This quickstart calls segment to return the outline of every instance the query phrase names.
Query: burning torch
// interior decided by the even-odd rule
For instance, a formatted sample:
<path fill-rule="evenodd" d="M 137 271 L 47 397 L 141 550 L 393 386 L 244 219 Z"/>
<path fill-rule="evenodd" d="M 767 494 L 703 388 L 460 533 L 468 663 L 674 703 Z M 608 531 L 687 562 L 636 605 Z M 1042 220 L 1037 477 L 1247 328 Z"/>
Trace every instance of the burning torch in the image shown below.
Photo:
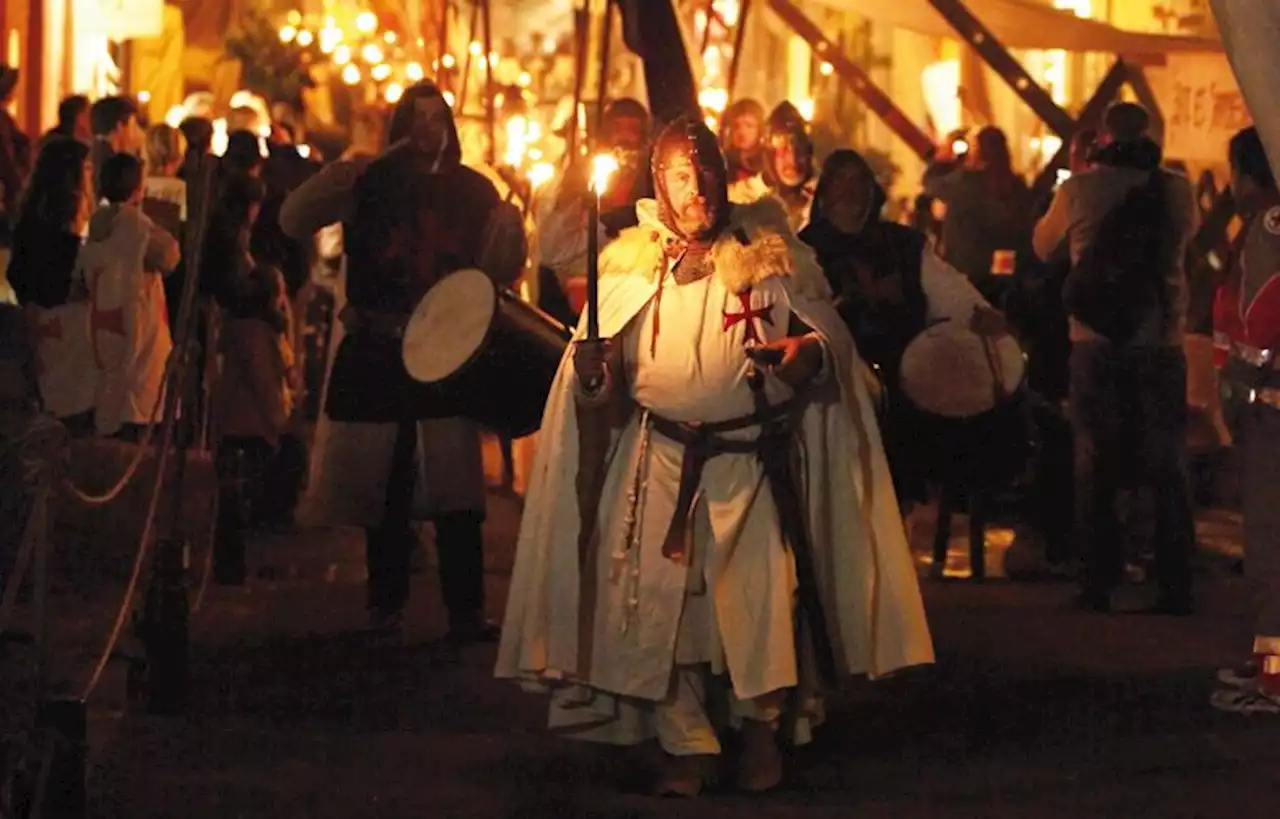
<path fill-rule="evenodd" d="M 599 234 L 600 200 L 603 193 L 607 190 L 610 178 L 618 168 L 617 160 L 609 153 L 594 155 L 592 162 L 588 203 L 587 237 L 588 241 L 587 258 L 587 309 L 588 313 L 587 330 L 587 340 L 599 340 L 599 306 L 598 302 L 599 254 Z"/>

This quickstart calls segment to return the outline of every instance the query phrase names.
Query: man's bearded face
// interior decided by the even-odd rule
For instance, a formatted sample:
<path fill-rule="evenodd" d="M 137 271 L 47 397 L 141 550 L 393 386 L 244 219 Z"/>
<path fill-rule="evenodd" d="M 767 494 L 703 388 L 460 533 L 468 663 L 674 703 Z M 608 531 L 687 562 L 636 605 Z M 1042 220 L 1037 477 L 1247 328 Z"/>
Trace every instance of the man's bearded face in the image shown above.
<path fill-rule="evenodd" d="M 699 172 L 689 157 L 677 155 L 672 157 L 662 172 L 667 202 L 678 231 L 685 236 L 699 235 L 711 229 L 714 221 L 714 215 L 708 201 Z"/>
<path fill-rule="evenodd" d="M 805 177 L 792 140 L 785 138 L 778 138 L 769 146 L 774 170 L 779 180 L 784 186 L 793 187 L 803 184 Z"/>
<path fill-rule="evenodd" d="M 734 119 L 730 126 L 729 141 L 730 147 L 738 151 L 746 153 L 754 150 L 759 146 L 762 128 L 760 120 L 755 116 L 748 114 L 743 114 Z"/>

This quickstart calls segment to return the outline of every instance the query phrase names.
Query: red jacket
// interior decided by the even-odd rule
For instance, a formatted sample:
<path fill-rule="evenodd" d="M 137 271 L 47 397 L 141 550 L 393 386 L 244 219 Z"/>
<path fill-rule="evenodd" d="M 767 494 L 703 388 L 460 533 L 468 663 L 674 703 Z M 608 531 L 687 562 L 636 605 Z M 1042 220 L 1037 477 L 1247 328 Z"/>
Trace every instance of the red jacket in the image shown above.
<path fill-rule="evenodd" d="M 1280 353 L 1280 205 L 1255 218 L 1244 228 L 1247 232 L 1232 277 L 1216 291 L 1214 307 L 1215 366 L 1223 367 L 1232 353 L 1233 345 L 1254 350 L 1274 350 Z M 1242 284 L 1246 277 L 1255 281 L 1264 280 L 1246 304 Z"/>

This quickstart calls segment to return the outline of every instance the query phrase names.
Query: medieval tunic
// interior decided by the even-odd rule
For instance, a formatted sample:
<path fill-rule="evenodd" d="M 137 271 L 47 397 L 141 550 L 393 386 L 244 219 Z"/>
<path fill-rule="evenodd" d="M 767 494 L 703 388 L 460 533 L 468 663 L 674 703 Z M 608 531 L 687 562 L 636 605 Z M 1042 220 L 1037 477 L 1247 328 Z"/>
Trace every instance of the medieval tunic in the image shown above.
<path fill-rule="evenodd" d="M 600 330 L 622 347 L 626 390 L 638 407 L 613 443 L 601 490 L 585 501 L 599 510 L 595 525 L 583 535 L 577 493 L 579 446 L 571 361 L 566 358 L 548 404 L 522 523 L 496 674 L 554 688 L 551 722 L 583 738 L 629 744 L 663 731 L 656 703 L 670 700 L 674 669 L 699 661 L 727 673 L 734 698 L 743 701 L 806 683 L 793 639 L 796 569 L 780 535 L 778 514 L 757 455 L 725 453 L 706 461 L 694 509 L 690 565 L 663 556 L 662 545 L 676 506 L 683 447 L 651 427 L 652 416 L 687 422 L 741 418 L 754 412 L 743 346 L 750 337 L 766 343 L 786 336 L 792 312 L 817 333 L 826 347 L 829 384 L 811 397 L 799 423 L 804 499 L 823 606 L 840 672 L 879 674 L 933 659 L 916 579 L 869 401 L 856 369 L 856 354 L 810 254 L 793 239 L 776 200 L 735 207 L 729 227 L 712 248 L 713 276 L 680 286 L 671 279 L 663 246 L 672 234 L 659 222 L 651 199 L 638 205 L 639 227 L 623 232 L 601 258 Z M 790 397 L 790 389 L 769 376 L 766 389 L 771 405 Z M 758 425 L 723 437 L 755 438 Z M 676 711 L 687 700 L 676 691 Z"/>
<path fill-rule="evenodd" d="M 313 525 L 378 525 L 383 519 L 398 425 L 416 420 L 415 462 L 418 466 L 412 513 L 413 519 L 432 519 L 442 513 L 485 510 L 485 490 L 478 425 L 463 417 L 435 417 L 423 404 L 420 387 L 405 372 L 398 336 L 352 329 L 335 321 L 334 358 L 324 390 L 325 410 L 317 425 L 311 477 L 298 517 Z M 366 267 L 366 258 L 350 259 L 335 309 L 346 314 L 358 329 L 362 312 L 407 318 L 433 278 L 466 266 L 517 271 L 524 258 L 523 238 L 516 209 L 502 203 L 492 185 L 480 173 L 462 166 L 431 177 L 414 168 L 402 151 L 383 155 L 379 185 L 398 180 L 387 195 L 365 194 L 370 205 L 382 210 L 364 223 L 384 228 L 387 236 L 363 238 L 371 258 L 379 251 L 399 253 L 394 282 L 381 281 Z M 373 166 L 362 159 L 335 163 L 297 189 L 282 206 L 281 225 L 295 239 L 309 238 L 322 228 L 355 218 L 362 181 Z M 350 234 L 344 238 L 349 254 L 358 244 Z"/>
<path fill-rule="evenodd" d="M 181 257 L 177 240 L 158 226 L 136 206 L 112 204 L 100 208 L 91 219 L 88 239 L 79 253 L 76 275 L 90 293 L 89 332 L 98 368 L 95 404 L 95 424 L 100 435 L 113 435 L 125 424 L 145 424 L 154 417 L 162 398 L 165 369 L 173 346 L 168 320 L 168 311 L 161 274 L 174 270 Z"/>

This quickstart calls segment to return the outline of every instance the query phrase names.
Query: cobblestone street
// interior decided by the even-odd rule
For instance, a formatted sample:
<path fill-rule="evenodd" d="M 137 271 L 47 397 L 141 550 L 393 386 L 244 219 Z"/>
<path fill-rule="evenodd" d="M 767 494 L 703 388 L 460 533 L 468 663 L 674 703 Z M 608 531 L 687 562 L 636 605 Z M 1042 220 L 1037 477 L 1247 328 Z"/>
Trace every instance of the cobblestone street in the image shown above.
<path fill-rule="evenodd" d="M 927 582 L 924 588 L 940 660 L 936 667 L 872 685 L 862 683 L 841 697 L 814 745 L 801 751 L 786 789 L 753 800 L 730 792 L 687 803 L 651 799 L 642 792 L 648 761 L 644 750 L 606 751 L 550 737 L 543 729 L 543 702 L 491 677 L 492 647 L 476 647 L 453 657 L 432 642 L 444 629 L 432 562 L 417 576 L 405 633 L 396 639 L 378 638 L 364 630 L 362 547 L 354 532 L 320 532 L 265 538 L 252 548 L 256 576 L 245 588 L 209 588 L 193 623 L 193 703 L 186 717 L 174 720 L 125 711 L 110 680 L 91 718 L 93 817 L 189 819 L 252 817 L 737 817 L 1266 817 L 1280 790 L 1276 721 L 1216 714 L 1206 705 L 1215 666 L 1236 660 L 1249 640 L 1242 581 L 1209 556 L 1200 571 L 1202 611 L 1191 618 L 1080 614 L 1070 606 L 1072 588 L 1064 584 Z M 495 497 L 487 530 L 490 614 L 500 616 L 518 514 L 516 502 Z"/>

